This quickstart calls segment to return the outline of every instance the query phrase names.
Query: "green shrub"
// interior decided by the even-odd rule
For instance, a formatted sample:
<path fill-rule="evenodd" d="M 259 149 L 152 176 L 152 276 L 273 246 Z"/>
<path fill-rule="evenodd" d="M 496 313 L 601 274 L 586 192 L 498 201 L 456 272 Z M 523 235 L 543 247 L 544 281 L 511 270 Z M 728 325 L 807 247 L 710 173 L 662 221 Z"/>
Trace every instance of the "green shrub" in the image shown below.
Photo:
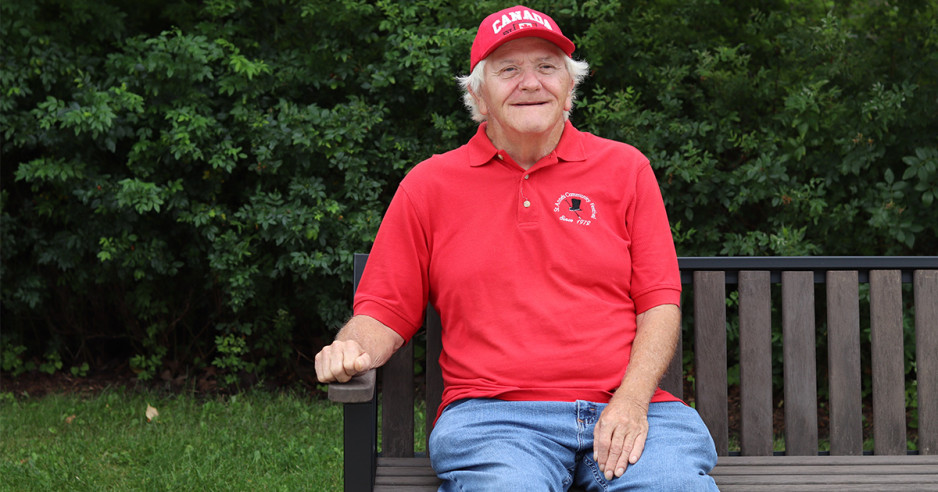
<path fill-rule="evenodd" d="M 51 363 L 43 354 L 57 354 L 63 367 L 78 367 L 104 352 L 127 358 L 142 379 L 153 378 L 167 361 L 217 366 L 231 382 L 237 373 L 270 374 L 309 356 L 349 314 L 351 254 L 368 250 L 389 198 L 406 170 L 420 160 L 462 144 L 475 130 L 460 103 L 453 75 L 464 74 L 478 20 L 503 6 L 500 2 L 263 0 L 166 1 L 66 0 L 9 0 L 0 5 L 0 123 L 3 165 L 0 180 L 2 324 L 17 345 L 3 348 L 5 371 Z M 670 1 L 654 2 L 533 2 L 531 6 L 551 13 L 592 66 L 572 119 L 581 129 L 634 144 L 651 158 L 660 180 L 681 255 L 864 255 L 933 254 L 938 248 L 938 210 L 933 205 L 938 174 L 938 125 L 932 111 L 938 96 L 938 9 L 932 1 L 884 2 L 771 1 L 752 7 L 748 1 Z"/>

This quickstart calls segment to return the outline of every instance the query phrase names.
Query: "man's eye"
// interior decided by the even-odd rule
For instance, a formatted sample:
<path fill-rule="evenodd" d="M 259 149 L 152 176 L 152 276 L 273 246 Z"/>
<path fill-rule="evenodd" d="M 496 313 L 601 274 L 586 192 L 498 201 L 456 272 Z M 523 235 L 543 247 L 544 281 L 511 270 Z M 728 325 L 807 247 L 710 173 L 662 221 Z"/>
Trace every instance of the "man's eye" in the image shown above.
<path fill-rule="evenodd" d="M 549 64 L 539 65 L 539 70 L 543 73 L 552 73 L 557 70 L 557 67 L 553 65 Z"/>
<path fill-rule="evenodd" d="M 502 77 L 511 77 L 517 74 L 519 71 L 517 67 L 506 67 L 502 69 L 497 73 Z"/>

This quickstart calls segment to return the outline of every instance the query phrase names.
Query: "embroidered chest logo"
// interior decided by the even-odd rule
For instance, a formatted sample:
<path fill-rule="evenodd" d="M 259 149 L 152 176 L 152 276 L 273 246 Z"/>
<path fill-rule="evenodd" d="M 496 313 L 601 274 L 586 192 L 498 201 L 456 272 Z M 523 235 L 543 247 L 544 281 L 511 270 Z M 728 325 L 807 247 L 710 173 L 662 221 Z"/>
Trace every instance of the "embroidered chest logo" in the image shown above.
<path fill-rule="evenodd" d="M 597 216 L 596 204 L 587 196 L 579 193 L 568 192 L 561 194 L 554 205 L 554 213 L 561 222 L 585 226 L 590 226 L 592 222 L 596 220 Z"/>

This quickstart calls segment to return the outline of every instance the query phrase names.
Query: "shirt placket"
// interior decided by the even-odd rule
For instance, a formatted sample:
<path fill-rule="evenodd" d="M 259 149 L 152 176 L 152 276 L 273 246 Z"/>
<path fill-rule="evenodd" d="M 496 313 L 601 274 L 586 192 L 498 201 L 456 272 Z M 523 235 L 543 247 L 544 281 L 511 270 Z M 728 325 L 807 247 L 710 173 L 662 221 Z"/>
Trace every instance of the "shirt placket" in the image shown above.
<path fill-rule="evenodd" d="M 558 162 L 556 155 L 553 152 L 539 161 L 528 170 L 523 170 L 503 151 L 499 151 L 496 156 L 500 160 L 520 171 L 518 183 L 517 210 L 518 220 L 519 224 L 534 224 L 538 222 L 539 215 L 545 204 L 540 202 L 540 198 L 535 192 L 535 182 L 540 170 L 550 166 Z"/>
<path fill-rule="evenodd" d="M 537 223 L 537 210 L 543 205 L 535 202 L 538 201 L 532 187 L 532 173 L 526 170 L 522 175 L 519 181 L 519 206 L 518 211 L 519 223 Z"/>

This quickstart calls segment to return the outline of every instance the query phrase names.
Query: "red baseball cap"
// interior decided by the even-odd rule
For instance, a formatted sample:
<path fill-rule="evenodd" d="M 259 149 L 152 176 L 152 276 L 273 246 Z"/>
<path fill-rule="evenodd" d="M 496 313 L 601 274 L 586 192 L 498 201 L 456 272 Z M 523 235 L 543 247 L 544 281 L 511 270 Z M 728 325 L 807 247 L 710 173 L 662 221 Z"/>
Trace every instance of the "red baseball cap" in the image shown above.
<path fill-rule="evenodd" d="M 518 5 L 492 14 L 485 18 L 480 25 L 471 50 L 470 71 L 474 69 L 478 62 L 484 59 L 504 43 L 519 38 L 532 36 L 541 38 L 551 42 L 556 45 L 569 57 L 575 49 L 574 43 L 563 35 L 558 25 L 547 15 L 532 9 Z"/>

